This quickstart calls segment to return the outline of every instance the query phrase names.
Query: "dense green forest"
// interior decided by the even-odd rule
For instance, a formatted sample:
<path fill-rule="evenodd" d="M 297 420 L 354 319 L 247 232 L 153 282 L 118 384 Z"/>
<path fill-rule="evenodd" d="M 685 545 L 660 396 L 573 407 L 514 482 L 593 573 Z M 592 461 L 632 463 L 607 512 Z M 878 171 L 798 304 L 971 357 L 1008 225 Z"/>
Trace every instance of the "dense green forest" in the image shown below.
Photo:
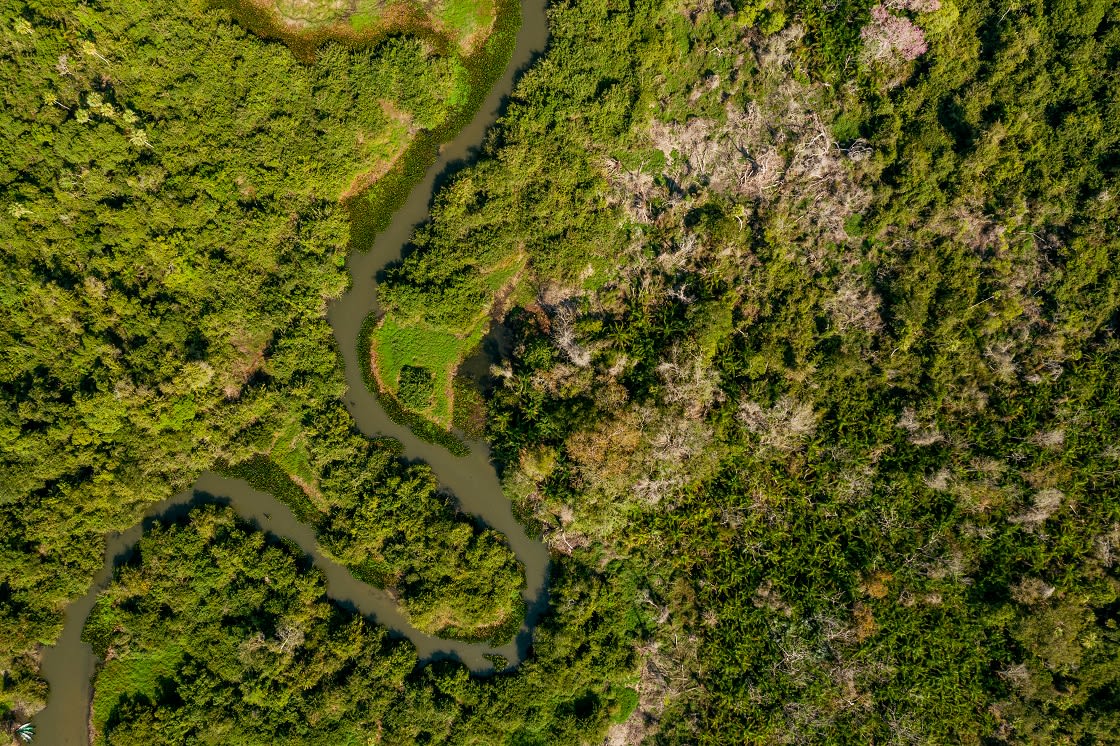
<path fill-rule="evenodd" d="M 456 513 L 427 467 L 400 463 L 392 444 L 370 442 L 356 431 L 340 401 L 345 388 L 324 307 L 345 288 L 349 224 L 342 198 L 392 166 L 415 138 L 457 122 L 485 88 L 470 59 L 435 52 L 418 40 L 396 36 L 371 45 L 323 45 L 312 63 L 298 61 L 282 44 L 263 42 L 220 10 L 199 3 L 143 2 L 104 4 L 5 2 L 0 37 L 0 109 L 1 301 L 5 321 L 0 329 L 0 456 L 5 477 L 0 493 L 0 718 L 22 718 L 39 708 L 47 692 L 37 673 L 37 647 L 58 637 L 65 603 L 82 594 L 102 562 L 103 534 L 132 526 L 146 507 L 187 486 L 204 469 L 243 462 L 242 473 L 278 485 L 284 498 L 322 531 L 322 545 L 362 576 L 401 592 L 404 608 L 421 628 L 476 638 L 520 613 L 522 572 L 501 536 Z"/>
<path fill-rule="evenodd" d="M 1117 237 L 1118 83 L 1107 71 L 1120 64 L 1118 9 L 1110 2 L 999 4 L 934 0 L 883 4 L 567 3 L 553 6 L 550 54 L 526 76 L 485 156 L 442 191 L 411 255 L 388 275 L 389 321 L 460 335 L 495 303 L 493 269 L 526 254 L 528 263 L 505 321 L 516 342 L 512 357 L 493 369 L 488 426 L 511 494 L 565 562 L 635 574 L 638 594 L 612 613 L 646 618 L 637 640 L 640 707 L 614 737 L 663 743 L 983 742 L 1102 743 L 1120 739 L 1120 591 L 1115 560 L 1120 527 L 1119 244 Z"/>
<path fill-rule="evenodd" d="M 325 599 L 323 578 L 282 542 L 271 542 L 226 509 L 212 507 L 195 510 L 183 523 L 157 527 L 144 536 L 132 561 L 118 570 L 116 583 L 100 597 L 84 633 L 106 663 L 98 674 L 92 717 L 101 744 L 260 743 L 308 744 L 537 743 L 542 733 L 572 744 L 585 739 L 605 719 L 635 705 L 632 688 L 610 685 L 609 673 L 622 668 L 628 651 L 612 642 L 609 631 L 590 621 L 604 588 L 559 578 L 553 592 L 568 610 L 537 629 L 537 655 L 514 675 L 479 681 L 457 663 L 441 662 L 418 668 L 413 648 Z"/>
<path fill-rule="evenodd" d="M 1120 231 L 1116 190 L 1120 128 L 1120 8 L 1106 0 L 1000 3 L 983 0 L 773 0 L 564 0 L 551 4 L 549 50 L 524 75 L 481 155 L 444 184 L 404 260 L 386 272 L 373 350 L 401 404 L 446 426 L 455 407 L 451 376 L 495 318 L 512 344 L 483 384 L 487 434 L 516 511 L 552 548 L 548 607 L 517 672 L 477 679 L 453 661 L 419 665 L 409 646 L 324 599 L 322 582 L 298 554 L 212 507 L 150 533 L 99 601 L 85 634 L 104 656 L 92 715 L 107 743 L 289 742 L 480 743 L 1111 743 L 1120 740 Z M 12 716 L 32 711 L 43 695 L 32 650 L 57 632 L 61 605 L 83 591 L 100 560 L 99 537 L 208 467 L 225 461 L 300 510 L 332 554 L 378 583 L 420 574 L 431 562 L 406 552 L 414 537 L 436 557 L 464 519 L 439 500 L 430 472 L 357 435 L 338 399 L 342 389 L 322 303 L 341 290 L 348 223 L 336 199 L 391 151 L 398 111 L 436 130 L 474 78 L 403 37 L 366 49 L 325 46 L 311 65 L 249 35 L 221 13 L 164 7 L 158 45 L 145 5 L 124 13 L 33 4 L 5 7 L 3 145 L 4 363 L 3 693 Z M 401 601 L 421 619 L 437 593 L 485 629 L 523 582 L 499 537 L 470 523 L 454 578 L 425 577 Z M 152 69 L 100 65 L 153 54 Z M 493 599 L 481 611 L 464 600 L 479 592 Z M 247 65 L 240 96 L 228 91 Z"/>

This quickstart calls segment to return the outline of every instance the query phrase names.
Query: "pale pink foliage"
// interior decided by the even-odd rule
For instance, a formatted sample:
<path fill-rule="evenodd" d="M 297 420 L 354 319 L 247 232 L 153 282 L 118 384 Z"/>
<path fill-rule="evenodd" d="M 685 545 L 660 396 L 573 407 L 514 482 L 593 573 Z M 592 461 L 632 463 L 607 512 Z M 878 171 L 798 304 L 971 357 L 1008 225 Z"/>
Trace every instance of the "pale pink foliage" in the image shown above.
<path fill-rule="evenodd" d="M 871 9 L 871 22 L 861 30 L 861 36 L 864 42 L 866 54 L 873 60 L 885 60 L 897 55 L 906 60 L 913 60 L 925 53 L 928 48 L 924 34 L 920 28 L 909 19 L 892 14 L 882 5 L 877 5 Z"/>
<path fill-rule="evenodd" d="M 918 13 L 927 13 L 934 12 L 940 9 L 941 5 L 940 0 L 885 0 L 884 5 L 891 10 L 900 11 L 908 11 Z"/>

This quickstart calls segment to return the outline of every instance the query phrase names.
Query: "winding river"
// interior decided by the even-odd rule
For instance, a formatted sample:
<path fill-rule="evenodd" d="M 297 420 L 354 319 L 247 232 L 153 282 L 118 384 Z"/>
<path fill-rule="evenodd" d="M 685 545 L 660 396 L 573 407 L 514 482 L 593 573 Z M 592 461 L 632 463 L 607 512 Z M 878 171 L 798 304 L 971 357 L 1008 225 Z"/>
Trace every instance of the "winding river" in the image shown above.
<path fill-rule="evenodd" d="M 460 660 L 477 674 L 495 670 L 487 655 L 500 655 L 513 666 L 525 658 L 535 621 L 546 604 L 547 548 L 529 537 L 513 515 L 511 505 L 504 495 L 485 443 L 475 441 L 468 456 L 457 459 L 442 447 L 419 440 L 407 428 L 391 421 L 363 382 L 357 342 L 364 319 L 377 310 L 374 276 L 383 265 L 398 259 L 415 226 L 426 218 L 437 176 L 453 163 L 469 158 L 481 144 L 486 130 L 496 121 L 503 99 L 511 92 L 516 76 L 547 43 L 545 0 L 521 0 L 522 19 L 512 60 L 468 125 L 451 142 L 442 147 L 438 157 L 367 253 L 353 251 L 349 259 L 352 288 L 327 310 L 344 362 L 348 390 L 345 403 L 358 428 L 368 436 L 390 436 L 402 442 L 405 458 L 430 463 L 442 487 L 453 493 L 462 508 L 504 535 L 525 571 L 527 615 L 515 639 L 500 647 L 435 638 L 410 626 L 389 594 L 356 580 L 348 570 L 322 555 L 311 528 L 299 522 L 285 505 L 241 481 L 204 472 L 191 489 L 156 504 L 128 531 L 108 537 L 104 564 L 87 593 L 66 609 L 64 631 L 55 646 L 43 649 L 41 671 L 51 689 L 47 706 L 35 716 L 36 742 L 48 746 L 88 746 L 92 678 L 97 662 L 90 647 L 80 639 L 84 624 L 98 596 L 147 528 L 156 520 L 171 520 L 204 503 L 228 504 L 259 529 L 294 541 L 326 576 L 329 597 L 403 636 L 414 644 L 422 660 L 449 658 Z"/>

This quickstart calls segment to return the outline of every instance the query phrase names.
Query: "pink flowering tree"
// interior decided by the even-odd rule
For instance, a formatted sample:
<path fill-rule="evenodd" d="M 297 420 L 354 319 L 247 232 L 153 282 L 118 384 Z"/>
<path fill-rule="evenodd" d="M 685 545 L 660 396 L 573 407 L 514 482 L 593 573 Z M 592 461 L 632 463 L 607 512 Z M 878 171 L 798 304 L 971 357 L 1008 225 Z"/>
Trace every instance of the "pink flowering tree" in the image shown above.
<path fill-rule="evenodd" d="M 940 0 L 884 0 L 883 5 L 891 10 L 902 12 L 907 11 L 917 13 L 929 13 L 939 10 L 941 6 Z"/>
<path fill-rule="evenodd" d="M 862 29 L 861 34 L 864 44 L 865 54 L 872 60 L 889 60 L 897 56 L 905 60 L 913 60 L 927 51 L 928 47 L 923 31 L 912 21 L 908 18 L 892 14 L 883 4 L 872 7 L 870 23 Z M 914 2 L 906 3 L 907 7 L 911 4 L 931 7 L 938 0 L 926 0 L 922 3 Z M 896 1 L 894 5 L 902 5 Z"/>

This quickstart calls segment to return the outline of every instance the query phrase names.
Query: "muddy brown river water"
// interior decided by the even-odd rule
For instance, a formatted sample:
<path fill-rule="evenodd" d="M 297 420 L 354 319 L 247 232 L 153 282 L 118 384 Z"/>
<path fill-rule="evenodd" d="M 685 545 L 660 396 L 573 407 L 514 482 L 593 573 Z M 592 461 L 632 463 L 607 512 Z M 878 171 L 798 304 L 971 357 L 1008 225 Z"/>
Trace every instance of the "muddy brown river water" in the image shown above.
<path fill-rule="evenodd" d="M 341 350 L 348 387 L 345 403 L 359 429 L 368 436 L 390 436 L 402 442 L 405 458 L 430 463 L 443 488 L 453 493 L 462 508 L 503 534 L 525 570 L 527 615 L 515 639 L 500 647 L 435 638 L 411 627 L 387 593 L 356 580 L 348 570 L 322 555 L 313 532 L 271 495 L 254 490 L 242 481 L 204 472 L 190 489 L 151 507 L 142 521 L 124 533 L 107 537 L 105 562 L 86 595 L 67 607 L 64 630 L 56 644 L 43 650 L 41 670 L 50 687 L 48 706 L 35 716 L 35 743 L 47 746 L 88 746 L 91 682 L 97 662 L 90 647 L 81 640 L 82 629 L 100 591 L 110 583 L 115 567 L 125 559 L 144 531 L 156 520 L 171 520 L 202 503 L 228 504 L 262 531 L 293 540 L 326 576 L 329 597 L 411 640 L 422 660 L 453 657 L 480 675 L 495 670 L 487 655 L 500 655 L 513 666 L 525 658 L 535 620 L 546 605 L 547 548 L 527 535 L 502 491 L 486 443 L 474 442 L 469 455 L 458 459 L 443 448 L 417 439 L 408 428 L 391 421 L 364 383 L 357 344 L 363 321 L 377 309 L 375 275 L 384 265 L 398 259 L 415 226 L 426 218 L 436 178 L 453 164 L 470 158 L 497 116 L 518 75 L 547 43 L 545 0 L 521 0 L 522 19 L 512 60 L 468 125 L 442 151 L 368 252 L 352 252 L 349 261 L 352 289 L 328 308 L 328 317 Z"/>

